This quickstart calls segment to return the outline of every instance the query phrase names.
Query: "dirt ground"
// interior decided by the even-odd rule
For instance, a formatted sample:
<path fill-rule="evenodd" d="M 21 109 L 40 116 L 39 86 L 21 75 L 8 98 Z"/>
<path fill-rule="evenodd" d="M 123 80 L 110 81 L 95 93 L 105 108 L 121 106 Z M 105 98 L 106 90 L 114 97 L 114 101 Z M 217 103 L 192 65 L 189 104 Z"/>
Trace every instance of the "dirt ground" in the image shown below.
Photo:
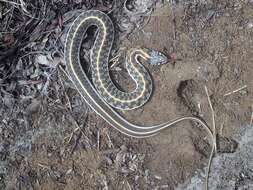
<path fill-rule="evenodd" d="M 121 134 L 100 118 L 88 107 L 64 74 L 63 47 L 65 36 L 74 11 L 81 8 L 86 9 L 87 5 L 78 1 L 70 1 L 55 2 L 39 1 L 36 7 L 43 5 L 49 16 L 40 12 L 36 15 L 28 15 L 37 9 L 27 2 L 25 7 L 0 1 L 0 22 L 3 30 L 0 34 L 0 178 L 0 189 L 142 189 L 165 189 L 172 190 L 203 169 L 207 164 L 211 148 L 206 131 L 193 122 L 183 122 L 161 132 L 155 136 L 145 139 L 134 139 Z M 236 143 L 232 138 L 242 127 L 253 123 L 253 0 L 197 1 L 146 1 L 133 0 L 126 3 L 128 10 L 124 9 L 124 0 L 114 4 L 110 1 L 100 1 L 90 6 L 96 9 L 107 11 L 114 7 L 110 15 L 116 27 L 116 41 L 113 49 L 141 46 L 158 50 L 171 57 L 171 63 L 155 67 L 145 64 L 152 76 L 154 83 L 154 92 L 149 102 L 139 109 L 122 113 L 126 118 L 135 123 L 148 125 L 160 123 L 187 115 L 195 115 L 201 117 L 212 127 L 212 117 L 204 87 L 207 87 L 214 110 L 218 139 L 218 154 L 228 154 L 236 151 Z M 127 73 L 121 64 L 112 69 L 112 74 L 119 84 L 132 88 L 132 82 L 129 78 L 126 83 Z M 35 22 L 31 16 L 44 18 Z M 88 40 L 88 45 L 84 45 L 84 51 L 88 50 L 90 45 Z M 20 10 L 23 18 L 18 18 Z"/>

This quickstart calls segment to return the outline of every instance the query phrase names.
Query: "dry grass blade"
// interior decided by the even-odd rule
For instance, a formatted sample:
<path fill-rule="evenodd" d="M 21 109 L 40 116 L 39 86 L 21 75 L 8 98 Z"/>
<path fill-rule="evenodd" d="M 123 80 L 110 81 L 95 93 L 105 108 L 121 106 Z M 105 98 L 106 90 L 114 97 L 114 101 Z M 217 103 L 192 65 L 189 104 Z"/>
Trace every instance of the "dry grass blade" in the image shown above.
<path fill-rule="evenodd" d="M 5 0 L 0 0 L 0 2 L 8 3 L 14 5 L 19 6 L 23 6 L 21 4 L 16 2 Z"/>
<path fill-rule="evenodd" d="M 252 113 L 251 114 L 250 125 L 252 125 L 253 121 L 253 104 L 251 107 Z"/>
<path fill-rule="evenodd" d="M 205 85 L 205 90 L 208 100 L 209 105 L 211 110 L 212 119 L 213 133 L 213 137 L 212 135 L 213 141 L 214 144 L 213 144 L 209 159 L 207 168 L 206 175 L 205 188 L 206 190 L 210 189 L 208 187 L 208 182 L 209 176 L 211 165 L 212 159 L 217 150 L 216 139 L 216 132 L 215 119 L 215 115 L 213 107 L 210 99 L 210 95 L 209 95 L 207 87 Z"/>
<path fill-rule="evenodd" d="M 10 4 L 16 6 L 20 6 L 24 12 L 24 13 L 28 14 L 29 17 L 31 15 L 29 11 L 26 9 L 26 5 L 24 1 L 23 0 L 19 0 L 20 3 L 19 3 L 12 1 L 4 0 L 0 0 L 0 2 L 2 2 Z"/>
<path fill-rule="evenodd" d="M 245 89 L 247 88 L 247 85 L 245 85 L 241 87 L 232 91 L 227 93 L 222 96 L 225 96 L 223 97 L 228 96 L 235 93 Z"/>

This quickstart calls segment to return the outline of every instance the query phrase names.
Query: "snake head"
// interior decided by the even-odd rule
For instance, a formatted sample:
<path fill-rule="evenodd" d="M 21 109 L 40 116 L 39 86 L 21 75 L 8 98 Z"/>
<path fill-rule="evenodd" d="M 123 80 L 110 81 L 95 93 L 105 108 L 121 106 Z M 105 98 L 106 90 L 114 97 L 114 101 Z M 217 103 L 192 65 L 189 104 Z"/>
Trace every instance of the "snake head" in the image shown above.
<path fill-rule="evenodd" d="M 167 56 L 159 51 L 155 50 L 149 50 L 149 56 L 150 56 L 148 61 L 149 61 L 150 64 L 154 66 L 159 65 L 165 64 L 169 62 L 169 60 Z"/>
<path fill-rule="evenodd" d="M 151 49 L 143 48 L 142 48 L 145 53 L 143 57 L 144 57 L 146 61 L 147 59 L 147 62 L 153 66 L 165 64 L 169 62 L 169 58 L 164 54 L 159 51 Z"/>
<path fill-rule="evenodd" d="M 145 48 L 141 48 L 141 47 L 139 48 L 133 48 L 129 50 L 129 54 L 132 55 L 137 55 L 137 57 L 140 57 L 147 61 L 149 64 L 153 66 L 165 64 L 169 62 L 170 60 L 167 56 L 159 51 L 151 49 Z"/>

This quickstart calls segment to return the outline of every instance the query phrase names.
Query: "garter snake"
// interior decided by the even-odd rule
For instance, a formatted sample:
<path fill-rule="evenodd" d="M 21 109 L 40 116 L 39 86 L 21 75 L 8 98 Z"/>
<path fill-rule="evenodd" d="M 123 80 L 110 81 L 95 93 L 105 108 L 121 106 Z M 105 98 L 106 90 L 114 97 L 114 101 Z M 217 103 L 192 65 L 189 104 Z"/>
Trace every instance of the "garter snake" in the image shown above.
<path fill-rule="evenodd" d="M 121 132 L 129 136 L 136 137 L 146 137 L 154 135 L 161 130 L 171 126 L 184 120 L 191 120 L 200 123 L 208 132 L 212 137 L 212 132 L 203 120 L 194 116 L 189 116 L 180 118 L 157 125 L 149 126 L 140 126 L 129 122 L 117 112 L 114 108 L 126 110 L 133 109 L 141 106 L 148 101 L 149 98 L 152 91 L 152 81 L 149 74 L 142 64 L 140 64 L 139 59 L 143 59 L 154 65 L 168 62 L 164 55 L 156 51 L 143 48 L 134 48 L 129 51 L 126 63 L 126 67 L 129 74 L 136 84 L 135 90 L 131 92 L 125 92 L 118 89 L 110 78 L 108 66 L 108 59 L 114 38 L 114 27 L 112 21 L 105 13 L 95 10 L 90 10 L 82 13 L 74 20 L 68 32 L 65 44 L 64 58 L 68 74 L 72 82 L 82 97 L 91 108 L 107 122 Z M 83 36 L 88 28 L 94 24 L 98 29 L 98 33 L 91 52 L 92 81 L 89 79 L 80 62 L 79 54 Z"/>

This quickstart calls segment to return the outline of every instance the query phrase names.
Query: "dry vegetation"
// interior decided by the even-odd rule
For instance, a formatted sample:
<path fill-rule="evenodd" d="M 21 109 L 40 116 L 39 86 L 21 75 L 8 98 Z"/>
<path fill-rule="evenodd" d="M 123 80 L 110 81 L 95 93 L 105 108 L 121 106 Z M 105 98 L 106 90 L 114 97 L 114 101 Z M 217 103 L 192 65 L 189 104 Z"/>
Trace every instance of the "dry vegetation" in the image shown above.
<path fill-rule="evenodd" d="M 116 55 L 120 47 L 133 47 L 138 45 L 161 50 L 173 59 L 175 63 L 156 68 L 149 67 L 155 83 L 155 92 L 150 102 L 142 108 L 124 114 L 128 119 L 137 123 L 158 123 L 180 116 L 192 114 L 203 117 L 211 126 L 212 116 L 204 87 L 208 87 L 211 102 L 213 106 L 218 136 L 218 154 L 231 153 L 236 151 L 237 143 L 233 138 L 242 128 L 253 122 L 253 10 L 253 0 L 211 0 L 201 1 L 173 0 L 169 1 L 151 0 L 42 0 L 35 1 L 21 0 L 0 0 L 0 189 L 173 189 L 193 176 L 197 170 L 207 165 L 210 148 L 206 133 L 195 124 L 186 122 L 164 131 L 155 137 L 140 140 L 127 137 L 116 131 L 101 119 L 86 105 L 64 73 L 63 48 L 67 30 L 74 17 L 83 10 L 96 9 L 107 12 L 115 24 L 116 38 L 112 54 Z M 86 37 L 81 53 L 81 61 L 90 62 L 87 58 L 94 39 L 94 29 Z M 112 69 L 113 77 L 121 84 L 125 84 L 127 74 L 121 63 Z M 233 175 L 230 180 L 238 181 L 243 178 L 239 173 Z M 253 180 L 252 168 L 247 171 L 247 180 Z M 240 183 L 236 183 L 230 189 L 240 189 Z"/>

